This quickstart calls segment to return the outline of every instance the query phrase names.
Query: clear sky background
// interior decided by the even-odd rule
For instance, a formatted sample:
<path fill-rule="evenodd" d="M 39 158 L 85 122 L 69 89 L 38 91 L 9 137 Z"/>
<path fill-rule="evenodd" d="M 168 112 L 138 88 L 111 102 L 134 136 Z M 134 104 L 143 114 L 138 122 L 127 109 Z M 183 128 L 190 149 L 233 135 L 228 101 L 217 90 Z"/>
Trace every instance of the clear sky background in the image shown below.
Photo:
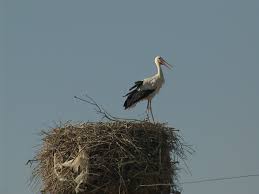
<path fill-rule="evenodd" d="M 226 176 L 234 176 L 259 173 L 259 75 L 259 0 L 207 0 L 129 1 L 43 0 L 8 0 L 0 2 L 0 85 L 1 89 L 0 108 L 0 153 L 0 194 L 33 194 L 27 183 L 31 170 L 25 163 L 34 156 L 35 146 L 41 143 L 38 133 L 42 130 L 54 126 L 54 122 L 70 120 L 77 121 L 99 120 L 92 107 L 72 99 L 74 95 L 82 95 L 87 92 L 112 113 L 122 117 L 143 118 L 146 104 L 142 103 L 130 111 L 123 111 L 123 96 L 134 81 L 150 76 L 156 72 L 153 60 L 156 55 L 161 55 L 172 64 L 176 64 L 172 72 L 164 68 L 166 83 L 152 103 L 155 118 L 179 129 L 187 142 L 193 145 L 196 153 L 189 158 L 188 163 L 192 175 L 181 171 L 181 181 L 189 181 L 201 178 L 212 178 Z M 219 194 L 259 194 L 259 177 L 216 182 L 183 185 L 183 194 L 198 194 L 202 193 Z"/>

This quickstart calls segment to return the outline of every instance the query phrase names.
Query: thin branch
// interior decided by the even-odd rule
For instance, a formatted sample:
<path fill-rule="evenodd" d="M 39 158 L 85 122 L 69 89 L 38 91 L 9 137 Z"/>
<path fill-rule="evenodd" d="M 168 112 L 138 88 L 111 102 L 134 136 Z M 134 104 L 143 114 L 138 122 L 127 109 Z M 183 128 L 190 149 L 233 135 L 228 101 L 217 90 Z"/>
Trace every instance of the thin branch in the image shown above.
<path fill-rule="evenodd" d="M 28 160 L 25 165 L 30 165 L 30 167 L 31 167 L 33 163 L 38 162 L 38 159 L 30 159 L 32 160 Z"/>
<path fill-rule="evenodd" d="M 114 119 L 107 114 L 105 110 L 101 109 L 103 108 L 97 104 L 92 98 L 87 95 L 86 96 L 89 100 L 90 98 L 90 101 L 76 96 L 74 96 L 74 98 L 87 103 L 92 105 L 95 106 L 95 110 L 97 113 L 102 115 L 102 117 L 112 121 L 116 121 Z"/>
<path fill-rule="evenodd" d="M 144 122 L 141 120 L 135 119 L 131 119 L 116 117 L 112 115 L 107 111 L 103 108 L 103 106 L 98 104 L 94 99 L 87 94 L 85 94 L 85 96 L 87 99 L 82 98 L 77 96 L 74 96 L 74 98 L 87 103 L 91 105 L 95 106 L 95 111 L 103 117 L 101 118 L 105 118 L 111 121 L 129 121 Z"/>

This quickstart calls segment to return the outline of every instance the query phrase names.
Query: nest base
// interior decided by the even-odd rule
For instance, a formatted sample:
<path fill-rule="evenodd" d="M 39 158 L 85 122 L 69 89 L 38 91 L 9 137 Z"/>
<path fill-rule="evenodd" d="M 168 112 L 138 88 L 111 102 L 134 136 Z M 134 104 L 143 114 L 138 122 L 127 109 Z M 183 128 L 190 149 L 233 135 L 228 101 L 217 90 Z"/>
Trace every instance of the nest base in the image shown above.
<path fill-rule="evenodd" d="M 72 194 L 76 193 L 87 194 L 113 194 L 117 193 L 124 194 L 168 194 L 176 190 L 177 168 L 178 159 L 183 153 L 181 143 L 175 130 L 161 123 L 117 121 L 119 122 L 98 122 L 94 123 L 90 122 L 73 124 L 67 123 L 52 129 L 44 134 L 42 147 L 36 155 L 37 165 L 34 171 L 34 175 L 39 177 L 42 181 L 42 189 L 45 193 Z"/>

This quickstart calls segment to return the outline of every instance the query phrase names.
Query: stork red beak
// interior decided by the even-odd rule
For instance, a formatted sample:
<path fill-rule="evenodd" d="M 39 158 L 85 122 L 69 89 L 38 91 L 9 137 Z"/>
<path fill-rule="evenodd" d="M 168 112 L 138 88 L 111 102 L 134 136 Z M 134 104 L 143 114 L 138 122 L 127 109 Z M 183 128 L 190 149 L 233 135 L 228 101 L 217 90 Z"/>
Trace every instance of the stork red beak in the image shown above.
<path fill-rule="evenodd" d="M 163 65 L 165 65 L 168 69 L 172 69 L 174 67 L 170 64 L 166 62 L 168 61 L 165 61 L 163 58 L 161 61 Z"/>

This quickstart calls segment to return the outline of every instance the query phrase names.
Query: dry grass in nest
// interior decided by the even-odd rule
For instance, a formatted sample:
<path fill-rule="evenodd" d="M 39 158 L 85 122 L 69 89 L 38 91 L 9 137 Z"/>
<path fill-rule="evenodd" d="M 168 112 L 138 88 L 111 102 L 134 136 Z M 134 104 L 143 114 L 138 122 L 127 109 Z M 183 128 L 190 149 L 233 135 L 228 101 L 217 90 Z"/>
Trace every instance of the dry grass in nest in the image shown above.
<path fill-rule="evenodd" d="M 67 123 L 43 133 L 43 144 L 39 151 L 35 156 L 36 166 L 33 173 L 35 178 L 40 178 L 43 192 L 53 194 L 70 194 L 75 193 L 90 194 L 114 194 L 118 193 L 125 194 L 168 194 L 174 191 L 177 186 L 177 167 L 179 158 L 185 159 L 184 148 L 180 138 L 176 130 L 163 124 L 158 123 L 125 121 L 117 121 L 115 122 L 92 122 L 72 124 L 73 123 Z"/>

